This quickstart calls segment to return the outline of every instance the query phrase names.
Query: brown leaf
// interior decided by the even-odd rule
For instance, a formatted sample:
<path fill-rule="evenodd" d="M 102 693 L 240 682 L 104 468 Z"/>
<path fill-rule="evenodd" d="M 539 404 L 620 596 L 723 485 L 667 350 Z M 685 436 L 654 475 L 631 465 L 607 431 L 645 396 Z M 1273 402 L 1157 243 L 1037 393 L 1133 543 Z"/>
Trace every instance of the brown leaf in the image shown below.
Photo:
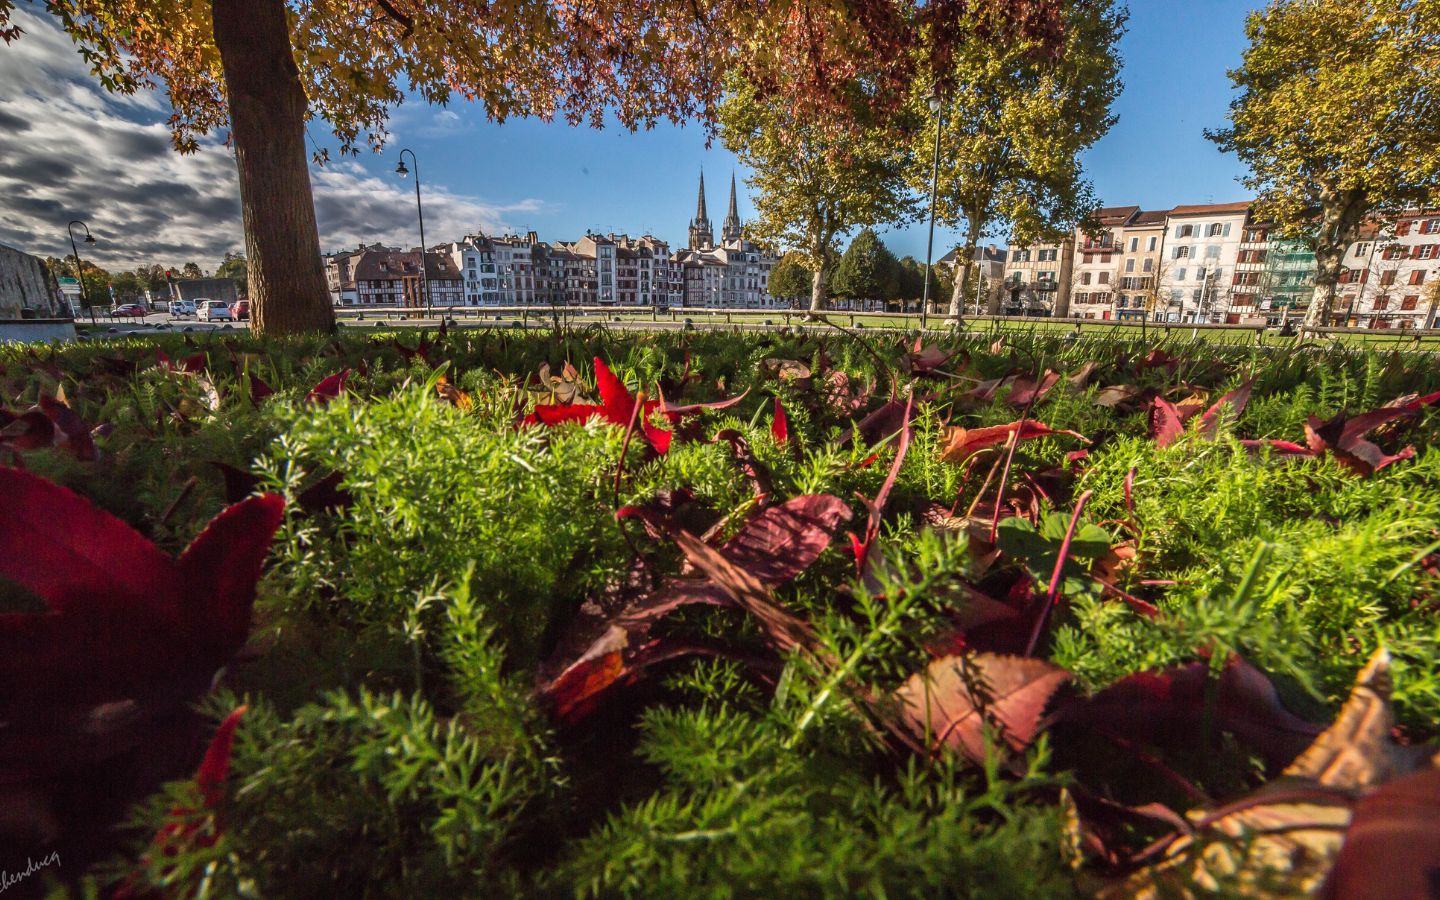
<path fill-rule="evenodd" d="M 982 764 L 986 757 L 985 735 L 988 728 L 1011 749 L 1023 750 L 1036 736 L 1046 707 L 1056 690 L 1072 677 L 1069 672 L 1043 660 L 983 653 L 970 656 L 949 656 L 933 661 L 923 673 L 916 673 L 895 693 L 902 724 L 932 750 L 947 746 Z"/>

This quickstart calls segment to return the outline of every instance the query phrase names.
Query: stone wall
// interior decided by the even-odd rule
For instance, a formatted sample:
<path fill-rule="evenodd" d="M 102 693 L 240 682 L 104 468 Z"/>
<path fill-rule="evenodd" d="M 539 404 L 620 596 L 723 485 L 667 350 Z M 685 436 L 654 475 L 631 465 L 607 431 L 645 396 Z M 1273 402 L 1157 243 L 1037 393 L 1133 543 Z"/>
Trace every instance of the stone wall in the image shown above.
<path fill-rule="evenodd" d="M 69 318 L 68 311 L 61 301 L 56 281 L 40 259 L 0 243 L 0 320 L 22 318 L 22 309 L 30 308 L 36 318 L 62 317 Z"/>

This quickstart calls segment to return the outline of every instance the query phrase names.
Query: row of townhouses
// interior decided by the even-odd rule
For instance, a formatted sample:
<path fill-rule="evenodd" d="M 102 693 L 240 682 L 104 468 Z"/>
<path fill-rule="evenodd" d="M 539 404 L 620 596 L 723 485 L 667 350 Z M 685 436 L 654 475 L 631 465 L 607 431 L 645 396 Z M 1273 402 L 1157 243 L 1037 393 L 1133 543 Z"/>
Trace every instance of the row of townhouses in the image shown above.
<path fill-rule="evenodd" d="M 652 307 L 771 308 L 784 304 L 768 294 L 768 277 L 776 259 L 744 238 L 732 175 L 728 213 L 717 245 L 708 215 L 702 173 L 695 219 L 690 221 L 688 247 L 672 253 L 666 241 L 648 234 L 637 238 L 622 234 L 588 234 L 576 241 L 543 242 L 533 230 L 523 237 L 475 235 L 427 249 L 424 254 L 431 303 L 438 306 L 577 306 L 606 305 Z M 406 251 L 377 244 L 325 256 L 327 279 L 333 303 L 338 306 L 424 306 L 425 281 L 419 249 Z"/>
<path fill-rule="evenodd" d="M 1173 322 L 1271 324 L 1304 314 L 1314 292 L 1315 256 L 1303 243 L 1282 238 L 1270 223 L 1256 219 L 1250 202 L 1183 206 L 1164 211 L 1145 211 L 1136 206 L 1103 208 L 1064 241 L 1011 247 L 1005 259 L 1004 290 L 990 298 L 990 311 L 1001 314 Z M 1434 328 L 1440 276 L 1440 210 L 1411 210 L 1389 223 L 1369 223 L 1345 254 L 1331 324 L 1376 328 Z"/>

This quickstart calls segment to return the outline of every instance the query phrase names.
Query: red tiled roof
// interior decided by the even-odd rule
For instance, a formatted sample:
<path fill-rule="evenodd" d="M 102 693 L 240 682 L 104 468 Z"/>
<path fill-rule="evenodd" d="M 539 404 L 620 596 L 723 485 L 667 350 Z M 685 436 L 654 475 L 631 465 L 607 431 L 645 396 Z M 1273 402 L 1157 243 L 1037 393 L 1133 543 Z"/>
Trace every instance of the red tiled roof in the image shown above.
<path fill-rule="evenodd" d="M 1253 205 L 1253 201 L 1242 201 L 1233 203 L 1177 206 L 1169 212 L 1170 216 L 1204 215 L 1229 213 L 1248 212 Z"/>

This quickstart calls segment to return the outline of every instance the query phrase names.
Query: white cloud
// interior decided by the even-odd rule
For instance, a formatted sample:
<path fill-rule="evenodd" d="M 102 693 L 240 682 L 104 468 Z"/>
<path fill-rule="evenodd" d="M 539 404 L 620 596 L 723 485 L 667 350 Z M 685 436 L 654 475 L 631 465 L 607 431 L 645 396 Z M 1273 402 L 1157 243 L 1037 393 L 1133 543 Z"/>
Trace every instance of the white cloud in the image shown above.
<path fill-rule="evenodd" d="M 226 251 L 244 246 L 233 155 L 219 140 L 207 140 L 197 153 L 183 156 L 172 151 L 166 121 L 170 112 L 163 93 L 148 92 L 129 97 L 108 94 L 98 85 L 74 46 L 52 18 L 22 4 L 14 14 L 25 33 L 17 42 L 0 48 L 0 182 L 0 241 L 39 255 L 62 255 L 70 250 L 65 224 L 74 218 L 86 221 L 98 242 L 82 251 L 99 265 L 117 269 L 150 262 L 178 265 L 191 260 L 212 268 Z M 311 170 L 322 247 L 333 248 L 377 240 L 406 247 L 418 243 L 412 182 L 374 177 L 355 161 L 343 161 Z M 427 240 L 433 244 L 478 228 L 492 232 L 506 229 L 505 214 L 538 210 L 538 200 L 498 206 L 427 182 L 423 185 Z M 454 111 L 438 110 L 423 125 L 452 133 L 467 126 Z"/>

